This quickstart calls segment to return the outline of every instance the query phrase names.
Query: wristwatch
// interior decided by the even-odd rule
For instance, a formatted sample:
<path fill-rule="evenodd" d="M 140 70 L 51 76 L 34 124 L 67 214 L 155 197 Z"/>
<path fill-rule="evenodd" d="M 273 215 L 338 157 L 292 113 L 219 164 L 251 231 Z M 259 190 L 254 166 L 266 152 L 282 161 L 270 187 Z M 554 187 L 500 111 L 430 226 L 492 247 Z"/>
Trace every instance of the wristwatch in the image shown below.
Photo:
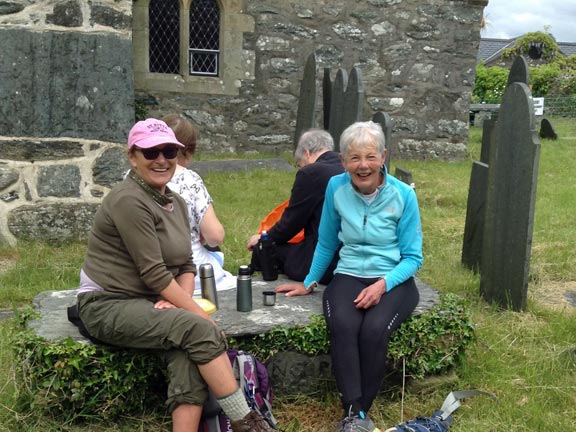
<path fill-rule="evenodd" d="M 314 290 L 318 285 L 319 284 L 315 281 L 313 281 L 306 287 L 305 288 L 308 293 L 312 293 Z"/>

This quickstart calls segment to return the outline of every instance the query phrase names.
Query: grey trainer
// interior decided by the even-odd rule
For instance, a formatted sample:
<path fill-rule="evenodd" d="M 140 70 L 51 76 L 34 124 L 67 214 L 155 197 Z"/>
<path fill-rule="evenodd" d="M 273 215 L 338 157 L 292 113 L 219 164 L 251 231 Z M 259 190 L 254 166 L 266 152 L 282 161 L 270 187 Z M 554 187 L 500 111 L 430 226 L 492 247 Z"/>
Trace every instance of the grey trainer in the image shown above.
<path fill-rule="evenodd" d="M 360 413 L 359 415 L 349 416 L 346 417 L 341 420 L 338 426 L 338 432 L 382 432 L 374 424 L 370 418 L 364 413 Z"/>

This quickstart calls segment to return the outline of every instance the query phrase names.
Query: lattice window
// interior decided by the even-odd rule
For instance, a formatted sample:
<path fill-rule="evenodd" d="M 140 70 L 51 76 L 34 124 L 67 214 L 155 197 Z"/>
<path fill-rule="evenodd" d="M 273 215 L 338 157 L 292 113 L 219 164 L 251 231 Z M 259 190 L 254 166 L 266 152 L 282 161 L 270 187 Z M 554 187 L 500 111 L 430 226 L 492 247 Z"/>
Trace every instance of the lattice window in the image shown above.
<path fill-rule="evenodd" d="M 193 0 L 190 9 L 189 42 L 190 64 L 190 75 L 206 75 L 217 76 L 219 71 L 220 39 L 220 10 L 216 0 Z"/>
<path fill-rule="evenodd" d="M 177 74 L 180 72 L 180 37 L 179 0 L 151 0 L 149 7 L 149 50 L 150 72 L 156 73 Z"/>

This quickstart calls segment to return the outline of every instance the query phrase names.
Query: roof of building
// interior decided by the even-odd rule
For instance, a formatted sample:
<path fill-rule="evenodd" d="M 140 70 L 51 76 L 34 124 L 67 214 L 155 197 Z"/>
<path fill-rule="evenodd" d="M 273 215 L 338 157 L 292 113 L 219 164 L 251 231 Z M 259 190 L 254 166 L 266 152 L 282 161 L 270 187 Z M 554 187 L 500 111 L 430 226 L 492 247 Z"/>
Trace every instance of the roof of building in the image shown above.
<path fill-rule="evenodd" d="M 506 39 L 486 38 L 481 38 L 477 58 L 478 63 L 482 61 L 486 64 L 490 64 L 501 56 L 504 49 L 513 46 L 517 38 Z M 557 42 L 561 53 L 568 56 L 576 54 L 576 42 Z"/>

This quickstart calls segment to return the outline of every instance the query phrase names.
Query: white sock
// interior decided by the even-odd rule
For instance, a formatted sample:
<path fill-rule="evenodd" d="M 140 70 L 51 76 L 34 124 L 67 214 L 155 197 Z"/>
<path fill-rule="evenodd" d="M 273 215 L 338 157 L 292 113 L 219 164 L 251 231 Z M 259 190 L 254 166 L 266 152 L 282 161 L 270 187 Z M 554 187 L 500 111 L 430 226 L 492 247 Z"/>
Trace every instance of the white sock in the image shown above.
<path fill-rule="evenodd" d="M 217 399 L 225 414 L 233 421 L 239 420 L 243 418 L 250 413 L 250 409 L 248 406 L 244 395 L 240 389 L 237 389 L 234 393 L 219 399 Z"/>

